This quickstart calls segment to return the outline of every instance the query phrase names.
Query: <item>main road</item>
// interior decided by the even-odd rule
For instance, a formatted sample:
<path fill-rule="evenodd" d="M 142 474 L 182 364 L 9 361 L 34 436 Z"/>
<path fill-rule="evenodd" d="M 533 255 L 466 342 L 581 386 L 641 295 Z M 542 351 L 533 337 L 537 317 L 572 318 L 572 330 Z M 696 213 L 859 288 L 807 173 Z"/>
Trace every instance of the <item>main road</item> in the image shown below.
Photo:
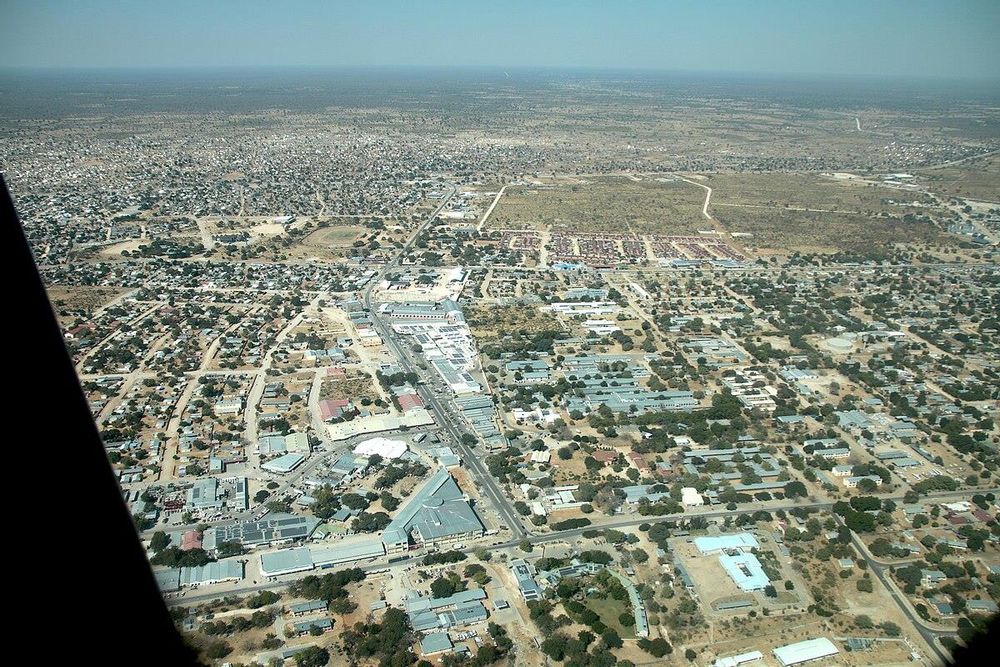
<path fill-rule="evenodd" d="M 416 231 L 393 259 L 384 266 L 372 280 L 363 293 L 363 301 L 370 314 L 376 330 L 398 360 L 404 371 L 416 373 L 422 380 L 415 388 L 421 398 L 435 413 L 437 422 L 450 435 L 468 467 L 500 516 L 514 535 L 520 538 L 526 534 L 517 515 L 510 502 L 480 459 L 462 440 L 462 433 L 458 430 L 441 401 L 424 381 L 426 376 L 410 359 L 409 352 L 400 346 L 390 326 L 385 323 L 375 308 L 372 299 L 372 293 L 387 273 L 398 265 L 423 231 L 433 222 L 455 194 L 456 186 L 450 185 L 446 196 L 440 205 Z"/>
<path fill-rule="evenodd" d="M 621 518 L 587 526 L 525 537 L 487 545 L 476 545 L 460 550 L 466 554 L 472 554 L 481 547 L 498 550 L 519 546 L 525 540 L 533 545 L 565 541 L 580 537 L 586 532 L 636 527 L 641 525 L 698 518 L 714 519 L 759 511 L 775 512 L 781 510 L 786 511 L 801 508 L 812 510 L 819 509 L 829 510 L 833 508 L 834 502 L 807 503 L 803 501 L 775 501 L 771 503 L 754 503 L 754 506 L 731 510 L 696 511 L 659 516 L 649 516 Z M 295 580 L 315 573 L 308 571 L 291 575 L 283 581 L 236 588 L 190 596 L 169 598 L 166 603 L 170 606 L 195 604 L 232 595 L 253 593 L 262 590 L 282 590 Z M 973 491 L 965 490 L 952 492 L 934 492 L 926 495 L 924 499 L 941 501 L 968 497 Z M 425 554 L 417 553 L 393 562 L 391 566 L 395 567 L 419 561 Z M 387 569 L 391 564 L 384 562 L 375 562 L 357 566 L 366 571 Z M 880 497 L 891 500 L 901 500 L 904 494 L 899 493 Z M 1000 494 L 1000 488 L 979 490 L 979 492 Z M 866 550 L 861 550 L 861 556 L 868 558 Z M 893 594 L 894 601 L 900 605 L 900 599 Z M 952 634 L 946 631 L 937 634 Z"/>

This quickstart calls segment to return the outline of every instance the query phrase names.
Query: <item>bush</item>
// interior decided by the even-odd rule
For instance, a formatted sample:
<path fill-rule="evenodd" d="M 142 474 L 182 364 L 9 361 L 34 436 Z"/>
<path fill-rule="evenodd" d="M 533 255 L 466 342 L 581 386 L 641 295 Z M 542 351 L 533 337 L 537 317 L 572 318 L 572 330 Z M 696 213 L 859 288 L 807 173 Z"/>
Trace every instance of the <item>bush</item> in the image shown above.
<path fill-rule="evenodd" d="M 638 646 L 648 653 L 655 657 L 660 658 L 671 653 L 673 649 L 670 643 L 660 637 L 652 640 L 643 638 L 637 642 Z"/>

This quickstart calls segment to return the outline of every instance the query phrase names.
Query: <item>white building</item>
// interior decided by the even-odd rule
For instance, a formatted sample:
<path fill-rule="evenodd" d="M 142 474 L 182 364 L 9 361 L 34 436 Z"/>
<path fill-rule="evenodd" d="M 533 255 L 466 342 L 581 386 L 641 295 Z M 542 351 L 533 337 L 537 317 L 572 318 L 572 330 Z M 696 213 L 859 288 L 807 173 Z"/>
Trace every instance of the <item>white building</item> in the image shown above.
<path fill-rule="evenodd" d="M 404 454 L 407 450 L 407 446 L 405 442 L 398 440 L 393 440 L 380 437 L 376 437 L 364 441 L 358 444 L 353 450 L 354 455 L 366 456 L 379 455 L 385 460 L 393 460 L 398 458 Z"/>
<path fill-rule="evenodd" d="M 828 639 L 824 637 L 807 640 L 776 648 L 772 652 L 782 667 L 790 667 L 837 655 L 839 652 L 835 645 Z"/>
<path fill-rule="evenodd" d="M 698 493 L 696 489 L 692 487 L 684 487 L 681 489 L 682 497 L 681 503 L 686 507 L 698 507 L 704 505 L 704 500 L 700 493 Z"/>

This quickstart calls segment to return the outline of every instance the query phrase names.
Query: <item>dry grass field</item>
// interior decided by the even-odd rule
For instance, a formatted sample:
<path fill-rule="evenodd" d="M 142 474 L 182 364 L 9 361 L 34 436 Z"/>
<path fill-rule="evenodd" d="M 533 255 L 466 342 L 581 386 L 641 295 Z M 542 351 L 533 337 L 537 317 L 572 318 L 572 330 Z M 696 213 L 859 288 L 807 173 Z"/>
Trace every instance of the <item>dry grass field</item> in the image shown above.
<path fill-rule="evenodd" d="M 652 177 L 635 180 L 625 177 L 589 177 L 585 179 L 560 179 L 539 185 L 508 187 L 490 218 L 489 227 L 496 229 L 548 229 L 562 231 L 680 235 L 696 233 L 708 223 L 700 213 L 706 192 L 696 186 L 680 181 L 659 180 Z"/>
<path fill-rule="evenodd" d="M 108 287 L 87 287 L 83 286 L 75 287 L 57 286 L 47 289 L 48 297 L 54 310 L 58 313 L 63 310 L 91 313 L 120 295 L 127 290 Z"/>
<path fill-rule="evenodd" d="M 310 258 L 329 259 L 338 259 L 343 257 L 347 249 L 367 230 L 363 226 L 355 225 L 331 225 L 316 230 L 295 243 L 287 251 L 289 256 L 296 259 Z"/>
<path fill-rule="evenodd" d="M 919 223 L 905 223 L 898 219 L 870 217 L 854 213 L 824 213 L 770 209 L 755 209 L 733 208 L 718 216 L 724 227 L 730 232 L 751 233 L 753 237 L 741 239 L 746 247 L 752 249 L 759 248 L 785 251 L 822 252 L 845 250 L 853 251 L 886 249 L 895 244 L 921 242 L 939 242 L 945 237 L 929 224 Z"/>
<path fill-rule="evenodd" d="M 931 199 L 924 195 L 866 183 L 858 179 L 839 179 L 813 174 L 798 174 L 774 173 L 770 174 L 726 174 L 712 175 L 707 183 L 713 188 L 711 207 L 713 215 L 717 213 L 721 216 L 727 207 L 738 206 L 762 206 L 774 208 L 799 208 L 820 211 L 834 211 L 867 214 L 887 213 L 900 215 L 913 210 L 922 210 L 887 203 L 887 200 L 928 203 Z"/>
<path fill-rule="evenodd" d="M 709 183 L 713 190 L 710 212 L 727 231 L 753 234 L 743 242 L 750 248 L 820 252 L 846 250 L 884 249 L 899 243 L 940 241 L 942 236 L 935 228 L 923 223 L 904 223 L 901 218 L 908 213 L 926 215 L 932 210 L 923 206 L 932 203 L 926 195 L 866 184 L 855 180 L 839 180 L 811 174 L 733 174 L 712 176 Z"/>
<path fill-rule="evenodd" d="M 534 332 L 562 330 L 562 325 L 554 316 L 542 312 L 535 306 L 484 304 L 472 304 L 466 309 L 465 317 L 476 340 L 481 342 L 497 339 L 508 333 L 517 331 Z"/>
<path fill-rule="evenodd" d="M 925 179 L 928 190 L 948 196 L 957 196 L 977 200 L 1000 203 L 1000 155 L 994 155 L 951 166 L 927 169 L 915 172 Z"/>

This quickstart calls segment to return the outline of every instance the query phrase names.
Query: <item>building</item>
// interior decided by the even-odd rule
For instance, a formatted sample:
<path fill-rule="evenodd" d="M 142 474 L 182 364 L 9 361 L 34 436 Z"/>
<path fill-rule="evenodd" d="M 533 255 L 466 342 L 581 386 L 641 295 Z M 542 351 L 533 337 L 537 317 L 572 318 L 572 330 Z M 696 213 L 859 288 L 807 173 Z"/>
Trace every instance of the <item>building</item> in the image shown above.
<path fill-rule="evenodd" d="M 782 667 L 789 667 L 810 662 L 837 655 L 839 652 L 835 645 L 828 639 L 824 637 L 807 640 L 776 648 L 772 652 L 774 656 Z"/>
<path fill-rule="evenodd" d="M 186 507 L 193 510 L 208 510 L 221 509 L 223 505 L 223 500 L 219 492 L 217 477 L 207 477 L 195 481 L 191 489 L 188 489 Z"/>
<path fill-rule="evenodd" d="M 293 453 L 301 453 L 308 454 L 310 451 L 310 447 L 308 435 L 304 433 L 297 433 L 291 433 L 285 436 L 285 443 L 287 451 Z"/>
<path fill-rule="evenodd" d="M 260 554 L 261 574 L 266 577 L 272 577 L 314 569 L 311 551 L 306 547 L 290 549 Z"/>
<path fill-rule="evenodd" d="M 369 457 L 375 455 L 381 456 L 383 460 L 393 460 L 398 458 L 404 454 L 407 450 L 407 446 L 405 442 L 398 440 L 393 440 L 380 437 L 376 437 L 364 441 L 360 443 L 352 450 L 355 455 Z"/>
<path fill-rule="evenodd" d="M 301 616 L 312 613 L 325 612 L 327 608 L 327 603 L 323 600 L 313 600 L 305 602 L 291 605 L 289 607 L 290 613 L 294 616 Z"/>
<path fill-rule="evenodd" d="M 318 568 L 326 568 L 345 563 L 376 558 L 385 555 L 385 549 L 383 543 L 374 536 L 361 536 L 346 539 L 331 545 L 323 544 L 309 547 L 312 555 L 312 561 Z"/>
<path fill-rule="evenodd" d="M 203 548 L 208 551 L 217 549 L 219 545 L 225 542 L 238 542 L 248 548 L 272 544 L 286 543 L 306 539 L 320 523 L 316 518 L 286 514 L 271 514 L 257 521 L 238 523 L 212 528 L 206 531 L 203 537 Z"/>
<path fill-rule="evenodd" d="M 723 554 L 719 556 L 719 561 L 730 577 L 742 591 L 747 592 L 762 590 L 771 583 L 755 555 L 747 553 L 742 553 L 737 555 Z"/>
<path fill-rule="evenodd" d="M 756 539 L 752 534 L 744 532 L 732 535 L 710 536 L 695 538 L 694 543 L 701 553 L 708 555 L 730 550 L 747 551 L 754 549 L 759 548 L 759 544 Z"/>
<path fill-rule="evenodd" d="M 208 563 L 202 566 L 180 568 L 180 582 L 182 586 L 203 585 L 208 585 L 225 581 L 238 581 L 244 578 L 244 569 L 242 561 L 234 558 Z"/>
<path fill-rule="evenodd" d="M 686 507 L 697 507 L 705 505 L 703 497 L 699 494 L 695 488 L 691 487 L 684 487 L 681 489 L 682 495 L 682 504 Z"/>
<path fill-rule="evenodd" d="M 423 656 L 429 656 L 441 653 L 450 652 L 453 648 L 453 644 L 447 632 L 428 633 L 420 643 L 420 651 Z"/>
<path fill-rule="evenodd" d="M 534 570 L 532 566 L 522 559 L 518 559 L 511 562 L 510 567 L 517 583 L 522 596 L 525 601 L 537 600 L 541 598 L 542 592 L 540 588 L 534 579 Z"/>
<path fill-rule="evenodd" d="M 757 650 L 736 655 L 719 658 L 713 663 L 713 667 L 737 667 L 758 661 L 763 659 L 763 654 Z"/>
<path fill-rule="evenodd" d="M 396 553 L 409 550 L 411 542 L 419 546 L 449 544 L 481 536 L 485 529 L 477 514 L 446 468 L 441 468 L 433 475 L 396 516 L 383 533 L 382 540 L 387 553 Z"/>
<path fill-rule="evenodd" d="M 262 469 L 279 474 L 287 474 L 299 466 L 306 458 L 299 454 L 290 453 L 278 457 L 268 462 L 261 465 Z"/>
<path fill-rule="evenodd" d="M 234 558 L 208 563 L 202 566 L 175 568 L 154 571 L 154 576 L 161 591 L 165 593 L 176 591 L 185 586 L 209 585 L 226 581 L 238 581 L 244 578 L 244 569 L 242 561 Z"/>
<path fill-rule="evenodd" d="M 293 624 L 293 632 L 299 637 L 314 633 L 317 630 L 322 633 L 331 630 L 333 627 L 332 619 L 326 617 L 297 622 Z"/>
<path fill-rule="evenodd" d="M 634 631 L 637 637 L 644 638 L 649 636 L 649 627 L 646 610 L 642 599 L 636 587 L 628 578 L 614 570 L 608 569 L 609 572 L 625 587 L 628 594 L 634 617 Z"/>

